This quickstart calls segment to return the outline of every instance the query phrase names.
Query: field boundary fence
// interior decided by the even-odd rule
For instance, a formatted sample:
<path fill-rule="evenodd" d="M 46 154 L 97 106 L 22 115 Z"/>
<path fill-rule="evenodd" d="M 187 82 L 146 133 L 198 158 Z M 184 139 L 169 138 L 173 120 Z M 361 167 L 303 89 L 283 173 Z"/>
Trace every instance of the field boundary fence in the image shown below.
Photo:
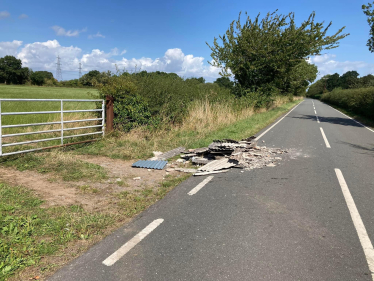
<path fill-rule="evenodd" d="M 47 149 L 49 148 L 65 146 L 64 140 L 73 138 L 97 135 L 105 136 L 105 100 L 79 99 L 0 99 L 0 157 L 29 152 Z M 60 110 L 54 111 L 40 111 L 18 112 L 2 112 L 2 104 L 5 102 L 60 102 Z M 35 114 L 60 114 L 59 121 L 37 123 L 23 124 L 3 125 L 2 120 L 2 116 L 17 115 L 32 115 Z M 3 147 L 19 146 L 44 142 L 60 140 L 60 145 L 34 148 L 30 149 L 14 151 L 3 153 Z M 101 109 L 88 109 L 68 110 L 64 110 L 64 104 L 69 102 L 92 102 L 101 103 Z M 61 136 L 50 138 L 45 138 L 19 142 L 13 142 L 3 143 L 4 139 L 29 135 L 47 134 L 50 133 L 59 133 Z M 59 125 L 59 128 L 50 130 L 32 131 L 9 134 L 3 134 L 3 129 L 12 128 L 21 128 L 43 126 L 47 126 L 49 125 Z M 71 120 L 64 120 L 64 114 L 73 113 L 83 113 L 86 112 L 97 112 L 99 117 L 95 118 Z M 72 135 L 68 133 L 75 130 L 85 130 L 88 129 L 101 129 L 97 131 L 85 133 L 80 133 Z M 77 124 L 85 122 L 86 123 L 94 122 L 95 125 L 70 127 L 64 126 L 67 124 Z M 92 140 L 80 141 L 82 142 L 68 143 L 69 144 L 74 144 L 92 141 Z"/>

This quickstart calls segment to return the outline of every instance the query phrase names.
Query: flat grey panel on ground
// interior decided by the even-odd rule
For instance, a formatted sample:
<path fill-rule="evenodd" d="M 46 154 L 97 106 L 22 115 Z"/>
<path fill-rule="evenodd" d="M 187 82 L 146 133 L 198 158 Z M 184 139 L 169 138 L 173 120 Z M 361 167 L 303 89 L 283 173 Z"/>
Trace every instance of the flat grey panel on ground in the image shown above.
<path fill-rule="evenodd" d="M 174 149 L 159 155 L 154 158 L 156 158 L 160 160 L 166 160 L 180 154 L 181 152 L 185 151 L 185 148 L 183 147 L 179 147 Z"/>

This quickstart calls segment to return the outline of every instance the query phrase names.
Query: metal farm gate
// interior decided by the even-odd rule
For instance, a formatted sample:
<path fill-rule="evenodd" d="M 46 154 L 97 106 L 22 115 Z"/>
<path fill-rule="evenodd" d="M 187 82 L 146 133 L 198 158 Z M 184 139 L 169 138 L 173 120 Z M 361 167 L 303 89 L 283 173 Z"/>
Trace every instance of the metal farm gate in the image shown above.
<path fill-rule="evenodd" d="M 94 135 L 100 135 L 104 136 L 105 105 L 104 100 L 74 99 L 0 99 L 0 157 L 5 156 L 22 153 L 46 149 L 51 147 L 40 147 L 31 149 L 8 152 L 9 153 L 3 153 L 3 148 L 6 147 L 17 146 L 49 141 L 60 140 L 61 142 L 60 146 L 64 146 L 64 139 L 68 139 L 73 138 Z M 2 112 L 2 102 L 60 102 L 61 106 L 59 111 L 42 111 L 20 112 Z M 2 122 L 2 116 L 17 115 L 49 114 L 56 114 L 60 114 L 59 121 L 27 124 L 3 125 Z M 26 127 L 49 125 L 56 125 L 60 125 L 58 129 L 40 131 L 36 131 L 8 134 L 3 134 L 3 129 L 9 128 Z M 64 110 L 64 102 L 101 102 L 101 109 L 68 110 Z M 46 133 L 60 133 L 60 136 L 51 138 L 37 139 L 28 141 L 3 143 L 3 139 L 28 135 L 43 134 Z M 79 113 L 82 112 L 101 112 L 101 117 L 97 118 L 64 121 L 64 113 Z M 91 129 L 94 128 L 101 128 L 101 131 L 85 133 L 74 135 L 68 135 L 67 131 L 78 130 Z M 72 127 L 66 128 L 64 125 L 68 123 L 72 123 L 91 122 L 96 122 L 96 125 Z"/>

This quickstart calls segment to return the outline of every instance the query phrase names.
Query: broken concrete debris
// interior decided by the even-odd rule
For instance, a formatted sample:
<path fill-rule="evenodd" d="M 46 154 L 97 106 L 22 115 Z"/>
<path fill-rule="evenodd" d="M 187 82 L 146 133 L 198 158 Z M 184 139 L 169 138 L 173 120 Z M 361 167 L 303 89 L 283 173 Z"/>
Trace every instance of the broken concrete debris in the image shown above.
<path fill-rule="evenodd" d="M 196 175 L 205 175 L 213 173 L 225 172 L 232 167 L 237 167 L 249 170 L 257 168 L 270 167 L 275 167 L 281 159 L 281 155 L 288 152 L 285 150 L 274 148 L 268 148 L 265 146 L 257 146 L 256 137 L 252 137 L 239 141 L 229 139 L 215 140 L 207 147 L 186 150 L 183 146 L 161 154 L 157 151 L 154 158 L 161 159 L 166 159 L 174 156 L 180 154 L 180 158 L 173 163 L 168 165 L 167 173 L 173 170 L 189 173 Z M 152 169 L 152 164 L 146 162 L 156 162 L 158 161 L 142 160 L 133 164 L 133 166 L 142 167 L 146 166 Z M 199 166 L 198 169 L 187 168 L 189 163 Z M 160 161 L 166 163 L 161 167 L 156 165 L 158 169 L 163 169 L 168 161 Z M 179 167 L 183 164 L 185 168 Z"/>
<path fill-rule="evenodd" d="M 275 167 L 281 158 L 280 155 L 288 152 L 282 149 L 261 147 L 257 145 L 255 137 L 251 137 L 240 141 L 230 139 L 215 140 L 206 148 L 190 149 L 180 156 L 182 159 L 191 160 L 192 163 L 196 165 L 202 165 L 194 175 L 204 175 L 219 171 L 226 171 L 233 167 L 239 167 L 248 170 L 256 168 L 271 167 Z"/>

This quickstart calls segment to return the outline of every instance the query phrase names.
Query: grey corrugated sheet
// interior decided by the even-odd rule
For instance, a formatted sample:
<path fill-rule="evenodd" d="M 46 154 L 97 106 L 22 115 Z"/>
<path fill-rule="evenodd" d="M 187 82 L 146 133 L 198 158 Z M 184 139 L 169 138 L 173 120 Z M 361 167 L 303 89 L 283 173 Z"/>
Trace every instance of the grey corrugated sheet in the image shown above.
<path fill-rule="evenodd" d="M 168 161 L 158 160 L 140 160 L 136 162 L 131 166 L 134 167 L 144 168 L 153 169 L 157 169 L 161 170 L 166 166 L 167 162 Z"/>

